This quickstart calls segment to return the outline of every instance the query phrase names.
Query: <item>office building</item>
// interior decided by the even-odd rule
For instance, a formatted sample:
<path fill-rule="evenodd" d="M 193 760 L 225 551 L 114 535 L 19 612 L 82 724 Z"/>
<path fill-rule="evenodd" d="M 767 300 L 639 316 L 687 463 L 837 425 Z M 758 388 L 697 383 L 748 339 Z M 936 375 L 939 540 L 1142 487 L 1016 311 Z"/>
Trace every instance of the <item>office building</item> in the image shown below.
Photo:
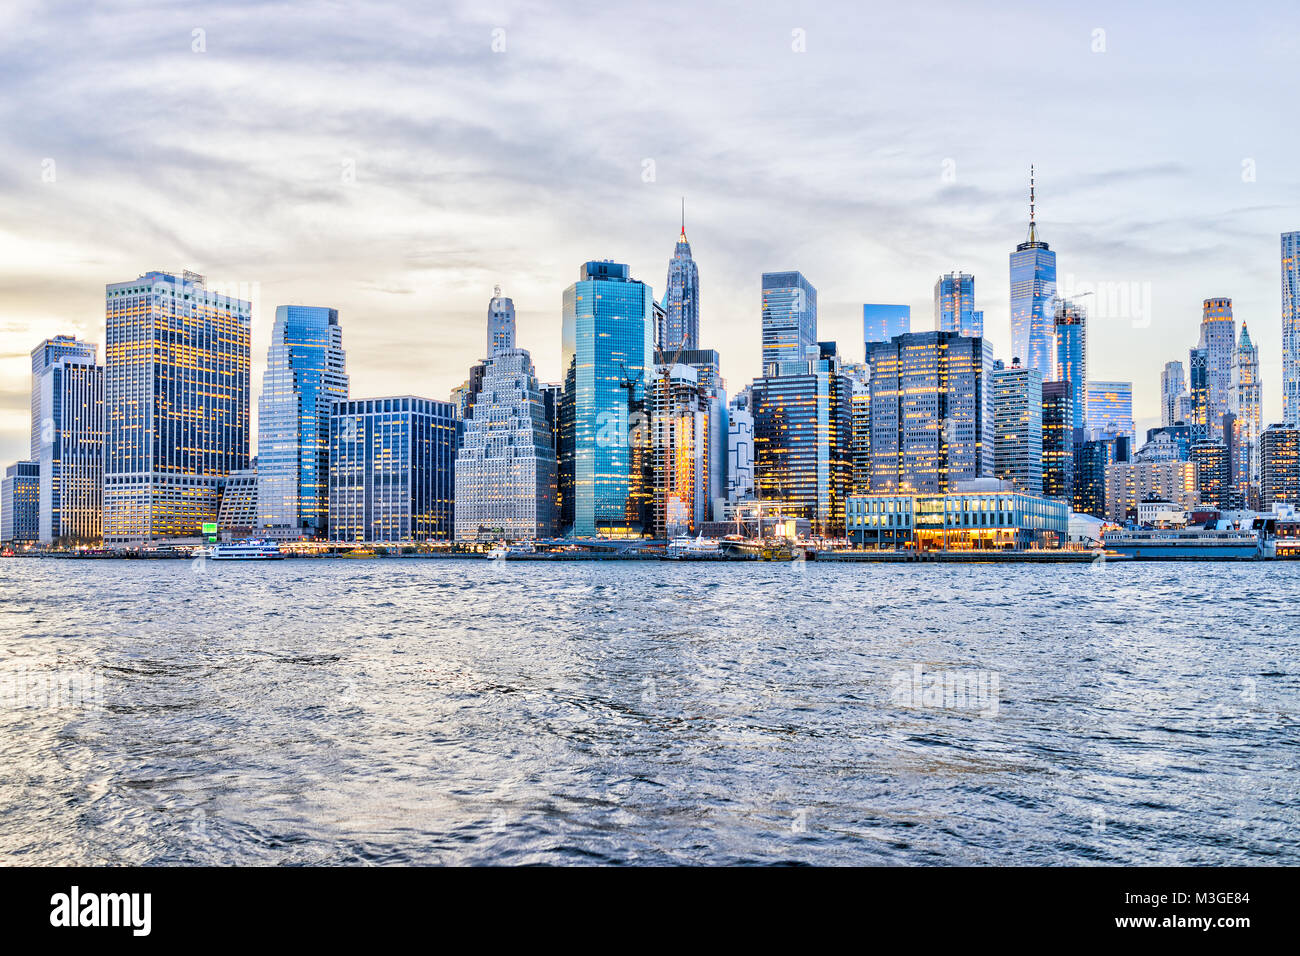
<path fill-rule="evenodd" d="M 58 335 L 40 342 L 31 352 L 31 400 L 30 405 L 31 423 L 30 460 L 39 461 L 42 443 L 42 434 L 46 426 L 47 413 L 41 408 L 40 377 L 55 362 L 64 358 L 95 364 L 97 357 L 97 345 L 82 341 L 70 335 Z"/>
<path fill-rule="evenodd" d="M 1136 519 L 1142 501 L 1157 500 L 1173 502 L 1186 511 L 1195 510 L 1200 499 L 1197 465 L 1193 462 L 1175 461 L 1154 462 L 1140 461 L 1117 461 L 1105 467 L 1105 505 L 1104 518 L 1117 524 Z"/>
<path fill-rule="evenodd" d="M 958 272 L 943 275 L 936 281 L 934 292 L 935 326 L 937 330 L 953 332 L 968 336 L 983 336 L 983 313 L 974 309 L 974 276 Z"/>
<path fill-rule="evenodd" d="M 1103 439 L 1085 441 L 1076 447 L 1073 511 L 1102 519 L 1107 513 L 1107 470 L 1114 464 L 1131 460 L 1130 440 L 1126 437 L 1117 436 Z"/>
<path fill-rule="evenodd" d="M 709 429 L 710 403 L 708 391 L 701 386 L 699 371 L 679 361 L 675 364 L 658 364 L 648 385 L 647 394 L 654 473 L 654 537 L 663 538 L 695 533 L 709 517 L 708 457 L 706 450 Z"/>
<path fill-rule="evenodd" d="M 1131 442 L 1136 438 L 1132 407 L 1132 382 L 1093 381 L 1087 384 L 1087 409 L 1088 437 L 1092 439 L 1102 439 L 1118 436 L 1127 437 Z"/>
<path fill-rule="evenodd" d="M 754 467 L 754 422 L 750 406 L 751 387 L 747 386 L 744 390 L 732 399 L 728 411 L 728 435 L 727 502 L 734 503 L 755 498 Z"/>
<path fill-rule="evenodd" d="M 1059 299 L 1054 304 L 1054 327 L 1056 347 L 1054 379 L 1058 381 L 1067 382 L 1070 386 L 1072 412 L 1074 416 L 1073 427 L 1082 431 L 1086 426 L 1088 377 L 1087 372 L 1087 313 L 1082 305 L 1069 300 Z"/>
<path fill-rule="evenodd" d="M 911 331 L 910 305 L 897 304 L 863 304 L 864 343 L 868 346 L 874 342 L 887 342 L 895 336 L 905 334 Z"/>
<path fill-rule="evenodd" d="M 361 542 L 412 542 L 451 541 L 454 531 L 455 462 L 460 425 L 454 404 L 410 396 L 334 401 L 330 421 L 329 539 L 336 541 Z"/>
<path fill-rule="evenodd" d="M 1042 384 L 1042 492 L 1045 496 L 1072 501 L 1074 478 L 1074 430 L 1073 399 L 1071 383 L 1064 381 L 1053 381 Z"/>
<path fill-rule="evenodd" d="M 491 359 L 501 352 L 516 349 L 516 320 L 513 300 L 502 295 L 501 287 L 496 285 L 488 306 L 486 358 Z"/>
<path fill-rule="evenodd" d="M 1283 423 L 1295 427 L 1300 427 L 1300 232 L 1281 233 L 1281 290 Z"/>
<path fill-rule="evenodd" d="M 1236 350 L 1236 337 L 1231 298 L 1212 298 L 1204 300 L 1198 350 L 1205 352 L 1205 398 L 1207 429 L 1206 438 L 1223 441 L 1222 418 L 1230 409 L 1232 367 Z"/>
<path fill-rule="evenodd" d="M 761 319 L 762 323 L 762 369 L 765 376 L 804 372 L 810 359 L 817 361 L 817 291 L 799 271 L 763 273 L 761 280 L 762 286 Z"/>
<path fill-rule="evenodd" d="M 994 370 L 992 377 L 993 409 L 995 440 L 994 476 L 1011 482 L 1019 490 L 1034 495 L 1043 494 L 1043 385 L 1040 371 L 1013 361 L 1012 366 Z"/>
<path fill-rule="evenodd" d="M 219 502 L 216 522 L 219 536 L 224 540 L 238 540 L 259 533 L 259 488 L 257 459 L 254 459 L 249 468 L 232 472 L 219 482 Z M 324 473 L 328 483 L 328 459 Z"/>
<path fill-rule="evenodd" d="M 1233 507 L 1230 479 L 1230 467 L 1227 445 L 1221 440 L 1203 440 L 1194 441 L 1190 449 L 1190 461 L 1196 465 L 1198 490 L 1201 505 L 1214 507 L 1223 510 Z"/>
<path fill-rule="evenodd" d="M 1031 167 L 1030 198 L 1030 217 L 1027 240 L 1017 245 L 1010 258 L 1011 355 L 1020 358 L 1027 367 L 1038 369 L 1044 378 L 1053 377 L 1055 358 L 1053 353 L 1054 313 L 1057 274 L 1056 257 L 1046 242 L 1040 240 L 1036 228 L 1034 175 Z"/>
<path fill-rule="evenodd" d="M 692 350 L 699 348 L 700 291 L 698 269 L 684 230 L 684 209 L 681 231 L 675 245 L 674 253 L 669 262 L 663 305 L 663 317 L 656 345 L 671 356 L 678 349 Z"/>
<path fill-rule="evenodd" d="M 1186 392 L 1183 362 L 1171 361 L 1165 364 L 1161 377 L 1161 425 L 1167 427 L 1177 424 L 1180 420 L 1179 400 Z"/>
<path fill-rule="evenodd" d="M 1258 484 L 1258 439 L 1263 430 L 1261 382 L 1259 372 L 1258 350 L 1251 340 L 1246 323 L 1243 322 L 1231 369 L 1229 407 L 1233 425 L 1231 431 L 1225 431 L 1225 441 L 1230 447 L 1230 467 L 1233 498 L 1245 508 L 1253 496 Z"/>
<path fill-rule="evenodd" d="M 73 544 L 98 543 L 102 536 L 102 513 L 104 478 L 104 368 L 96 364 L 93 354 L 66 354 L 45 365 L 38 377 L 37 390 L 43 423 L 37 459 L 40 471 L 39 540 L 44 544 Z"/>
<path fill-rule="evenodd" d="M 1260 510 L 1270 510 L 1276 504 L 1287 503 L 1300 506 L 1300 428 L 1280 423 L 1271 425 L 1260 435 Z"/>
<path fill-rule="evenodd" d="M 35 461 L 19 461 L 5 468 L 4 478 L 0 480 L 0 542 L 16 545 L 35 545 L 39 539 L 39 499 L 40 477 L 39 463 Z"/>
<path fill-rule="evenodd" d="M 963 483 L 947 494 L 917 494 L 899 493 L 852 496 L 847 505 L 847 535 L 854 546 L 875 549 L 914 549 L 920 551 L 1019 550 L 1060 548 L 1067 540 L 1070 509 L 1066 501 L 1018 492 L 1005 482 L 987 478 Z"/>

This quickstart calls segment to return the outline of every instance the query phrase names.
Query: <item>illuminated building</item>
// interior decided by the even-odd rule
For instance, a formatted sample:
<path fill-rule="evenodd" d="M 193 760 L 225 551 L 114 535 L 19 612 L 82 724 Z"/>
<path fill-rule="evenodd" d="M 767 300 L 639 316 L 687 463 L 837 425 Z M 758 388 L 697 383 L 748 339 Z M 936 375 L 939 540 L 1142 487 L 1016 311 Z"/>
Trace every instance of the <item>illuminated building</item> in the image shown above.
<path fill-rule="evenodd" d="M 1045 496 L 1072 501 L 1074 477 L 1074 428 L 1072 384 L 1065 381 L 1053 381 L 1042 384 L 1042 491 Z"/>
<path fill-rule="evenodd" d="M 40 474 L 39 463 L 35 461 L 19 461 L 7 467 L 3 478 L 0 482 L 0 541 L 13 544 L 36 544 L 39 538 L 39 502 Z"/>
<path fill-rule="evenodd" d="M 1088 378 L 1087 373 L 1087 314 L 1082 305 L 1068 300 L 1056 300 L 1054 314 L 1056 350 L 1054 379 L 1070 384 L 1073 420 L 1072 427 L 1081 431 L 1086 427 Z"/>
<path fill-rule="evenodd" d="M 552 429 L 528 351 L 502 347 L 486 362 L 486 369 L 471 417 L 464 422 L 463 435 L 455 466 L 455 535 L 458 540 L 531 540 L 558 535 L 558 475 Z"/>
<path fill-rule="evenodd" d="M 815 360 L 817 353 L 817 291 L 799 271 L 773 273 L 763 273 L 761 278 L 762 290 L 761 316 L 762 326 L 762 369 L 765 376 L 803 373 L 811 356 Z"/>
<path fill-rule="evenodd" d="M 46 425 L 47 413 L 42 409 L 40 382 L 42 374 L 60 358 L 77 359 L 94 364 L 97 359 L 97 346 L 68 335 L 58 335 L 40 342 L 31 352 L 31 432 L 30 459 L 38 462 L 40 458 L 43 432 Z"/>
<path fill-rule="evenodd" d="M 1132 408 L 1132 382 L 1091 381 L 1087 383 L 1086 393 L 1088 434 L 1090 439 L 1104 439 L 1119 436 L 1126 437 L 1131 441 L 1136 440 Z"/>
<path fill-rule="evenodd" d="M 259 514 L 258 526 L 265 529 L 281 529 L 292 537 L 325 535 L 328 527 L 329 423 L 333 403 L 348 397 L 349 384 L 337 309 L 308 306 L 279 306 L 276 310 L 259 405 L 258 475 Z"/>
<path fill-rule="evenodd" d="M 991 349 L 984 339 L 937 331 L 908 333 L 885 343 L 873 343 L 868 350 L 871 398 L 870 419 L 871 489 L 876 493 L 898 490 L 937 493 L 951 489 L 956 481 L 993 476 L 995 440 L 991 387 L 993 364 Z"/>
<path fill-rule="evenodd" d="M 1178 361 L 1169 361 L 1164 367 L 1161 377 L 1161 425 L 1166 427 L 1174 425 L 1181 420 L 1179 400 L 1185 394 L 1184 365 Z"/>
<path fill-rule="evenodd" d="M 1148 500 L 1160 500 L 1174 502 L 1187 511 L 1195 510 L 1199 501 L 1198 472 L 1196 464 L 1184 461 L 1118 461 L 1107 466 L 1105 473 L 1105 504 L 1104 517 L 1113 522 L 1122 523 L 1131 518 L 1135 519 L 1141 502 Z"/>
<path fill-rule="evenodd" d="M 1042 373 L 1036 369 L 1021 366 L 1017 360 L 1011 366 L 994 370 L 991 378 L 995 440 L 994 472 L 996 477 L 1012 482 L 1017 489 L 1035 495 L 1043 493 L 1043 395 Z"/>
<path fill-rule="evenodd" d="M 1101 518 L 1106 515 L 1107 470 L 1113 463 L 1130 461 L 1131 449 L 1128 437 L 1118 436 L 1110 438 L 1084 441 L 1076 448 L 1073 508 L 1075 512 Z"/>
<path fill-rule="evenodd" d="M 258 462 L 255 458 L 249 468 L 232 472 L 219 482 L 220 497 L 217 515 L 218 532 L 224 540 L 246 538 L 257 532 L 259 523 L 259 481 Z M 328 462 L 324 474 L 328 479 Z"/>
<path fill-rule="evenodd" d="M 105 439 L 103 534 L 105 543 L 141 544 L 156 539 L 198 537 L 204 523 L 216 521 L 219 480 L 249 464 L 251 303 L 207 289 L 203 276 L 187 272 L 180 277 L 162 272 L 150 272 L 134 280 L 106 286 L 106 359 L 104 371 Z"/>
<path fill-rule="evenodd" d="M 502 296 L 500 286 L 496 286 L 488 308 L 487 339 L 487 356 L 490 360 L 500 352 L 516 349 L 516 322 L 514 304 L 511 298 Z"/>
<path fill-rule="evenodd" d="M 716 350 L 697 348 L 655 352 L 655 367 L 677 363 L 690 367 L 696 372 L 700 399 L 706 410 L 703 435 L 700 451 L 705 478 L 705 500 L 703 521 L 716 520 L 714 510 L 720 511 L 719 503 L 725 500 L 727 492 L 728 422 L 729 412 L 725 382 L 720 375 L 720 356 Z"/>
<path fill-rule="evenodd" d="M 1300 232 L 1281 233 L 1281 291 L 1283 422 L 1293 427 L 1300 427 Z"/>
<path fill-rule="evenodd" d="M 851 386 L 852 430 L 851 445 L 852 467 L 851 493 L 857 495 L 869 494 L 871 490 L 871 410 L 870 367 L 865 364 L 845 364 L 844 369 L 850 380 Z"/>
<path fill-rule="evenodd" d="M 1146 442 L 1134 454 L 1134 460 L 1143 461 L 1187 461 L 1190 457 L 1191 435 L 1191 426 L 1184 424 L 1148 429 Z"/>
<path fill-rule="evenodd" d="M 750 406 L 751 389 L 747 386 L 731 401 L 728 413 L 728 444 L 727 501 L 732 504 L 755 497 L 754 471 L 754 421 Z M 715 514 L 714 521 L 720 520 L 720 516 Z"/>
<path fill-rule="evenodd" d="M 775 503 L 770 513 L 808 520 L 817 534 L 833 536 L 844 533 L 844 509 L 852 478 L 852 413 L 850 380 L 841 372 L 835 343 L 819 343 L 819 358 L 805 362 L 803 374 L 796 374 L 788 362 L 784 374 L 755 379 L 752 389 L 756 483 L 760 500 Z"/>
<path fill-rule="evenodd" d="M 910 305 L 897 304 L 863 304 L 864 343 L 868 346 L 874 342 L 887 342 L 897 335 L 905 334 L 911 331 Z"/>
<path fill-rule="evenodd" d="M 94 355 L 65 355 L 46 365 L 38 377 L 39 404 L 44 417 L 39 451 L 40 483 L 39 537 L 43 544 L 98 542 L 102 535 L 103 472 L 104 462 L 104 369 L 95 363 Z"/>
<path fill-rule="evenodd" d="M 847 535 L 854 546 L 889 549 L 911 548 L 922 551 L 947 550 L 1020 550 L 1062 547 L 1068 535 L 1069 507 L 1066 501 L 1018 492 L 995 478 L 961 483 L 955 491 L 944 494 L 876 494 L 850 497 L 847 508 Z"/>
<path fill-rule="evenodd" d="M 1189 351 L 1189 385 L 1188 406 L 1190 413 L 1186 420 L 1191 429 L 1194 440 L 1203 440 L 1209 437 L 1210 431 L 1209 369 L 1208 352 L 1205 348 L 1194 348 Z"/>
<path fill-rule="evenodd" d="M 974 275 L 957 272 L 942 275 L 936 282 L 934 292 L 935 326 L 937 330 L 953 332 L 968 336 L 983 336 L 983 312 L 974 310 Z"/>
<path fill-rule="evenodd" d="M 451 541 L 454 531 L 455 463 L 460 423 L 452 403 L 409 396 L 334 401 L 330 421 L 329 538 L 335 541 L 372 542 L 406 542 Z"/>
<path fill-rule="evenodd" d="M 700 293 L 698 269 L 685 233 L 683 208 L 682 228 L 676 242 L 673 256 L 669 261 L 663 310 L 664 314 L 656 345 L 670 356 L 678 349 L 694 350 L 699 348 L 699 321 Z"/>
<path fill-rule="evenodd" d="M 1272 509 L 1275 504 L 1284 503 L 1300 506 L 1300 428 L 1283 424 L 1272 424 L 1260 435 L 1260 506 L 1262 510 Z"/>
<path fill-rule="evenodd" d="M 1053 374 L 1055 361 L 1052 346 L 1054 330 L 1054 302 L 1057 274 L 1055 253 L 1051 251 L 1047 243 L 1039 240 L 1036 230 L 1034 180 L 1031 166 L 1030 203 L 1030 218 L 1027 240 L 1019 244 L 1010 256 L 1011 354 L 1021 358 L 1025 366 L 1037 369 L 1047 378 Z"/>
<path fill-rule="evenodd" d="M 1224 510 L 1232 507 L 1229 458 L 1226 444 L 1220 440 L 1199 440 L 1192 443 L 1190 450 L 1190 459 L 1197 467 L 1198 489 L 1201 504 Z"/>
<path fill-rule="evenodd" d="M 1230 479 L 1233 489 L 1233 499 L 1244 507 L 1249 505 L 1258 484 L 1259 473 L 1258 454 L 1258 439 L 1263 430 L 1261 384 L 1259 373 L 1258 349 L 1253 344 L 1244 321 L 1231 369 L 1229 404 L 1233 425 L 1231 433 L 1225 433 L 1225 441 L 1230 447 Z"/>
<path fill-rule="evenodd" d="M 656 365 L 646 391 L 654 476 L 654 510 L 653 533 L 659 538 L 696 533 L 702 523 L 708 519 L 708 459 L 705 449 L 709 428 L 710 404 L 708 390 L 700 385 L 700 376 L 696 368 L 680 363 Z"/>
<path fill-rule="evenodd" d="M 1231 298 L 1212 298 L 1204 300 L 1198 350 L 1205 352 L 1205 387 L 1204 398 L 1207 426 L 1206 437 L 1215 440 L 1223 440 L 1222 417 L 1229 410 L 1231 389 L 1232 368 L 1236 346 L 1235 324 Z"/>
<path fill-rule="evenodd" d="M 565 389 L 560 411 L 561 444 L 560 483 L 563 527 L 578 536 L 625 536 L 647 534 L 651 522 L 653 469 L 647 442 L 631 443 L 632 431 L 649 426 L 645 408 L 645 378 L 653 372 L 653 298 L 650 286 L 629 276 L 628 265 L 606 261 L 589 261 L 580 268 L 578 280 L 563 295 L 562 366 L 565 372 Z"/>

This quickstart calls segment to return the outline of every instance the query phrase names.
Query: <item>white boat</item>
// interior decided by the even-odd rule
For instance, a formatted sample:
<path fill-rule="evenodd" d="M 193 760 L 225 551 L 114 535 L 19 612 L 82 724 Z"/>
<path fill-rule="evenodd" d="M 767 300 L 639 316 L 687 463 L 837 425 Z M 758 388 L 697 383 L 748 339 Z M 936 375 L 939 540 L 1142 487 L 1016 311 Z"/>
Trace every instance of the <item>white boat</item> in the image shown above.
<path fill-rule="evenodd" d="M 206 556 L 213 560 L 282 560 L 285 556 L 276 543 L 258 539 L 249 539 L 243 541 L 217 544 L 208 550 Z"/>
<path fill-rule="evenodd" d="M 1190 560 L 1223 559 L 1250 560 L 1262 558 L 1265 554 L 1260 538 L 1254 531 L 1222 530 L 1190 528 L 1184 529 L 1123 530 L 1104 532 L 1103 539 L 1105 549 L 1139 560 Z"/>
<path fill-rule="evenodd" d="M 720 553 L 718 540 L 704 538 L 702 534 L 695 538 L 685 535 L 672 538 L 667 548 L 667 556 L 675 558 L 705 555 L 715 555 Z"/>

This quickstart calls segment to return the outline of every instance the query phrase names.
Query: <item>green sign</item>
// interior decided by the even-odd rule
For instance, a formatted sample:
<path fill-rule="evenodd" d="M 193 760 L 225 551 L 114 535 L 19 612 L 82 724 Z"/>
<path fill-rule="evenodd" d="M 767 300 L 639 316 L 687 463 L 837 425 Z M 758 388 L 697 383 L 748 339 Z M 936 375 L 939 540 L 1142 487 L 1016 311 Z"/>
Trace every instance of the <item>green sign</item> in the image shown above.
<path fill-rule="evenodd" d="M 218 533 L 218 526 L 216 522 L 204 522 L 202 525 L 202 534 L 211 536 Z"/>

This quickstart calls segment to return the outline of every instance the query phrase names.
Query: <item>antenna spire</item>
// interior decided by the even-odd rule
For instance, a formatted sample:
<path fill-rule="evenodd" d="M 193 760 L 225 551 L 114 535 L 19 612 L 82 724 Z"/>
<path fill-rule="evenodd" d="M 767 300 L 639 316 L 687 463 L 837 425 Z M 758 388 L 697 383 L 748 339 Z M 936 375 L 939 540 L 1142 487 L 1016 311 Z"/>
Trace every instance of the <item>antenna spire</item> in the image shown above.
<path fill-rule="evenodd" d="M 1035 166 L 1031 163 L 1030 184 L 1030 212 L 1028 242 L 1037 242 L 1036 231 L 1036 218 L 1035 209 L 1036 205 L 1035 184 Z"/>
<path fill-rule="evenodd" d="M 684 238 L 685 235 L 684 222 L 684 195 L 681 199 L 681 234 Z"/>

